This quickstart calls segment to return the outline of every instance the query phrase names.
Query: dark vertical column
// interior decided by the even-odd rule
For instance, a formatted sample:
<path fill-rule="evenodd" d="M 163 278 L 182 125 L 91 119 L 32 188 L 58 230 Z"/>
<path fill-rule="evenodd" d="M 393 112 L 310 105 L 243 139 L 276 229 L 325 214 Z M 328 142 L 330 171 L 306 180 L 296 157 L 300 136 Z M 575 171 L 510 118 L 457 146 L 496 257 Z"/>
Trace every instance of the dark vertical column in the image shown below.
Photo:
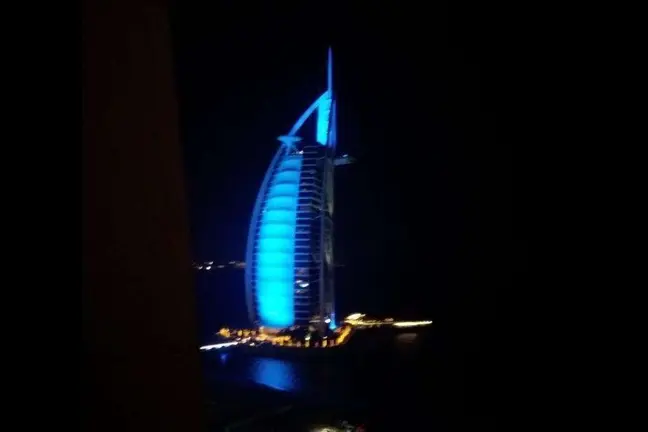
<path fill-rule="evenodd" d="M 201 429 L 200 375 L 184 191 L 181 155 L 178 138 L 176 101 L 173 82 L 171 44 L 166 4 L 161 1 L 89 0 L 83 2 L 83 183 L 83 269 L 82 400 L 85 430 L 136 431 L 195 431 Z"/>

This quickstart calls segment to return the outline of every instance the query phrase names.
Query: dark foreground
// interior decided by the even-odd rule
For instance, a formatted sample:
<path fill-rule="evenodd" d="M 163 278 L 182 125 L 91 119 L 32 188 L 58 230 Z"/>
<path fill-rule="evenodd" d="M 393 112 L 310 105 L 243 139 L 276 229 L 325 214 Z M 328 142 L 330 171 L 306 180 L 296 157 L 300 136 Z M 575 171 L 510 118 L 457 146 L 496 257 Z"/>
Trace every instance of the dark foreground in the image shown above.
<path fill-rule="evenodd" d="M 225 381 L 220 384 L 218 391 L 207 391 L 207 422 L 210 431 L 310 431 L 313 425 L 319 424 L 326 425 L 337 425 L 343 420 L 352 422 L 362 420 L 365 416 L 360 412 L 334 404 L 318 404 L 293 394 L 272 390 L 256 385 L 229 383 Z"/>
<path fill-rule="evenodd" d="M 206 392 L 210 430 L 257 431 L 310 431 L 314 425 L 337 425 L 344 419 L 354 425 L 363 424 L 367 431 L 388 430 L 455 430 L 462 424 L 490 431 L 494 425 L 485 403 L 473 403 L 471 408 L 465 407 L 464 383 L 453 372 L 432 342 L 432 331 L 391 335 L 366 333 L 355 341 L 355 348 L 340 356 L 317 359 L 292 359 L 257 356 L 234 350 L 228 353 L 207 352 L 204 356 Z"/>

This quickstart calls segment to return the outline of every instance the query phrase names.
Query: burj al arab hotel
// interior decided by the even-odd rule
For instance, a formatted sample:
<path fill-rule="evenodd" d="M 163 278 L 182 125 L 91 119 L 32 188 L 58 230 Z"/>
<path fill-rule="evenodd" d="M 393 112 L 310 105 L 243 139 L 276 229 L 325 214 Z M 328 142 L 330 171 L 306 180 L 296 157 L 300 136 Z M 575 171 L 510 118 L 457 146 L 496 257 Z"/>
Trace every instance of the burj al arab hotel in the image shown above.
<path fill-rule="evenodd" d="M 335 327 L 335 303 L 333 247 L 334 183 L 334 167 L 350 163 L 348 156 L 336 157 L 336 96 L 333 88 L 332 53 L 329 48 L 327 71 L 327 87 L 303 113 L 288 132 L 278 138 L 280 143 L 263 179 L 254 206 L 248 233 L 246 255 L 245 285 L 248 314 L 252 323 L 268 328 L 281 329 L 297 326 L 315 325 L 321 330 Z"/>

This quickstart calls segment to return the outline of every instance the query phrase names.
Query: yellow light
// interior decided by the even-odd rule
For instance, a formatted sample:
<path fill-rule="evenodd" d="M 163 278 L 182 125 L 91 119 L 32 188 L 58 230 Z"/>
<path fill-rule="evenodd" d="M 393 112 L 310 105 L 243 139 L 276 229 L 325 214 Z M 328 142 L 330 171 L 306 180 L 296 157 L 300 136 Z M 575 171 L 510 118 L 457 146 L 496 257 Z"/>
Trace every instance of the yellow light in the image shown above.
<path fill-rule="evenodd" d="M 423 326 L 432 324 L 433 321 L 404 321 L 402 322 L 395 322 L 394 321 L 393 326 L 400 327 L 404 327 Z"/>

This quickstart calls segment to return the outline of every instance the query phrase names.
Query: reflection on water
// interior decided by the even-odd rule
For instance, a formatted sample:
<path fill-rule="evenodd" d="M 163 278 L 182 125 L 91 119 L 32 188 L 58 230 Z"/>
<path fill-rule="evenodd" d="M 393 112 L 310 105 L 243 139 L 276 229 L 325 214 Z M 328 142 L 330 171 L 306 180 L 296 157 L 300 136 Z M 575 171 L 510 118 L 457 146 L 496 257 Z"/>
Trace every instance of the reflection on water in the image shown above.
<path fill-rule="evenodd" d="M 398 342 L 402 343 L 409 344 L 413 343 L 416 339 L 418 334 L 414 333 L 404 333 L 398 335 L 395 340 Z"/>
<path fill-rule="evenodd" d="M 331 395 L 346 394 L 349 381 L 349 375 L 354 375 L 350 364 L 344 362 L 340 364 L 319 361 L 313 362 L 306 359 L 283 359 L 243 354 L 233 351 L 226 353 L 209 353 L 215 361 L 208 366 L 206 373 L 209 380 L 215 383 L 219 380 L 247 382 L 252 382 L 275 390 L 292 393 L 296 393 L 313 397 L 327 397 Z"/>
<path fill-rule="evenodd" d="M 379 340 L 374 340 L 357 334 L 358 347 L 333 358 L 294 358 L 285 359 L 251 355 L 235 350 L 219 353 L 211 352 L 206 354 L 208 366 L 205 372 L 210 386 L 218 387 L 218 382 L 223 381 L 258 384 L 274 390 L 297 394 L 310 400 L 327 401 L 333 400 L 337 403 L 352 404 L 364 404 L 371 400 L 388 401 L 395 393 L 400 398 L 406 397 L 417 398 L 418 390 L 411 390 L 419 386 L 429 391 L 430 383 L 424 383 L 422 371 L 429 377 L 428 372 L 432 367 L 433 358 L 421 354 L 419 347 L 423 336 L 413 332 L 388 335 Z"/>
<path fill-rule="evenodd" d="M 235 352 L 221 352 L 212 357 L 216 362 L 211 364 L 207 369 L 207 376 L 220 379 L 239 381 L 250 381 L 276 390 L 288 392 L 298 392 L 302 390 L 302 381 L 307 380 L 308 371 L 299 365 L 288 360 L 258 356 L 239 355 Z"/>
<path fill-rule="evenodd" d="M 299 390 L 298 380 L 296 378 L 296 372 L 293 364 L 284 360 L 271 358 L 255 357 L 250 365 L 252 379 L 257 383 L 273 388 L 277 390 L 294 392 Z"/>

